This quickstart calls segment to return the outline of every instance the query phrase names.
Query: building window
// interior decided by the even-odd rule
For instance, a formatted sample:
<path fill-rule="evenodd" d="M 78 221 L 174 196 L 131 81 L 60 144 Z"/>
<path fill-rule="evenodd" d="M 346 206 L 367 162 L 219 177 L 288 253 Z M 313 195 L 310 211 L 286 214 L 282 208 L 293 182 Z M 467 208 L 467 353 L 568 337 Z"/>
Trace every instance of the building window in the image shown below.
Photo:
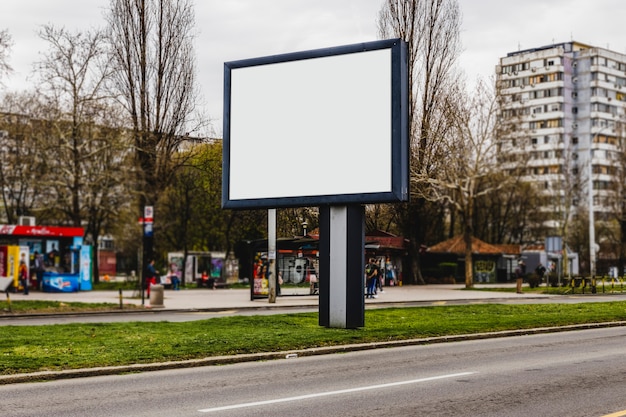
<path fill-rule="evenodd" d="M 579 141 L 578 137 L 573 137 L 572 140 L 572 144 L 576 145 L 576 143 L 577 145 Z"/>
<path fill-rule="evenodd" d="M 551 128 L 562 127 L 562 119 L 552 119 L 547 121 L 546 122 L 546 126 L 544 127 Z M 547 143 L 546 141 L 545 143 Z"/>

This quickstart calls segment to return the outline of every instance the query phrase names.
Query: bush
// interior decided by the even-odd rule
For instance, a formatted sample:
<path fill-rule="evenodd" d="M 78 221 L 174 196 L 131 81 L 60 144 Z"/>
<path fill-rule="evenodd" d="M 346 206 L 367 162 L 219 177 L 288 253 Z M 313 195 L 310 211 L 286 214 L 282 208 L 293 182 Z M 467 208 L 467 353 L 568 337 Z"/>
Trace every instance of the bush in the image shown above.
<path fill-rule="evenodd" d="M 541 283 L 541 281 L 538 275 L 534 273 L 529 275 L 528 276 L 527 281 L 528 281 L 530 288 L 538 288 Z"/>
<path fill-rule="evenodd" d="M 551 287 L 558 287 L 558 277 L 556 273 L 550 273 L 548 276 L 548 281 Z"/>
<path fill-rule="evenodd" d="M 426 283 L 431 284 L 456 284 L 456 277 L 457 264 L 452 262 L 442 262 L 437 265 L 437 267 L 425 268 L 422 269 L 422 273 L 425 279 Z"/>

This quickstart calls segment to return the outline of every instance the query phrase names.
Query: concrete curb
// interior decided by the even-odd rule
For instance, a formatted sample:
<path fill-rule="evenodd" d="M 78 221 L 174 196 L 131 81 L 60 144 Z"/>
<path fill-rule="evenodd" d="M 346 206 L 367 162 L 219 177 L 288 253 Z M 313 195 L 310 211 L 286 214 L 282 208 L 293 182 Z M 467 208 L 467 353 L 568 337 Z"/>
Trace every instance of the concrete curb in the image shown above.
<path fill-rule="evenodd" d="M 285 359 L 291 359 L 299 357 L 312 356 L 387 348 L 463 341 L 551 333 L 580 330 L 619 327 L 626 327 L 626 320 L 616 322 L 592 323 L 553 327 L 546 327 L 483 333 L 434 337 L 358 344 L 341 345 L 288 351 L 210 357 L 198 359 L 145 364 L 135 364 L 119 366 L 103 367 L 56 371 L 47 371 L 31 373 L 0 376 L 0 385 L 31 382 L 38 382 L 97 376 L 116 375 L 127 373 L 134 373 L 230 364 L 246 362 Z"/>

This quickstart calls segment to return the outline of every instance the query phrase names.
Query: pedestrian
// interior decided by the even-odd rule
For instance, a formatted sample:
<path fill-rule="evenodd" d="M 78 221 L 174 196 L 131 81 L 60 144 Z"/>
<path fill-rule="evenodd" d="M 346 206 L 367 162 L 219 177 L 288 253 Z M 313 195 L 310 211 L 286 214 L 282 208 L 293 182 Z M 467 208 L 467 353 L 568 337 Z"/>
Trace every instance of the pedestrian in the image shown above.
<path fill-rule="evenodd" d="M 145 281 L 145 285 L 148 298 L 150 295 L 150 288 L 152 285 L 156 285 L 156 281 L 157 273 L 153 263 L 155 263 L 154 259 L 151 259 L 147 266 L 146 271 Z"/>
<path fill-rule="evenodd" d="M 383 276 L 383 266 L 379 264 L 378 269 L 378 275 L 376 278 L 376 284 L 375 291 L 377 295 L 379 291 L 379 289 L 381 294 L 385 292 L 383 285 L 384 283 L 385 278 Z"/>
<path fill-rule="evenodd" d="M 375 295 L 376 281 L 378 281 L 379 269 L 374 258 L 370 258 L 368 263 L 365 267 L 366 281 L 366 287 L 367 289 L 366 298 L 377 298 L 376 293 Z"/>
<path fill-rule="evenodd" d="M 537 276 L 539 284 L 540 284 L 543 282 L 543 278 L 546 271 L 546 269 L 542 264 L 541 262 L 540 262 L 535 269 L 535 272 Z"/>
<path fill-rule="evenodd" d="M 525 265 L 523 261 L 524 260 L 520 260 L 517 267 L 515 271 L 516 283 L 516 289 L 518 294 L 522 294 L 522 287 L 523 281 L 525 274 Z"/>
<path fill-rule="evenodd" d="M 200 285 L 199 283 L 198 287 L 208 287 L 209 285 L 209 274 L 205 269 L 200 276 Z M 265 274 L 263 271 L 265 270 L 262 270 L 262 273 Z"/>
<path fill-rule="evenodd" d="M 386 280 L 385 285 L 388 286 L 394 286 L 395 284 L 395 271 L 393 266 L 391 263 L 387 262 L 386 267 Z"/>
<path fill-rule="evenodd" d="M 23 295 L 29 295 L 29 282 L 28 269 L 25 260 L 25 256 L 23 253 L 20 260 L 18 269 L 18 273 L 20 284 L 23 288 Z"/>
<path fill-rule="evenodd" d="M 307 266 L 310 288 L 310 295 L 319 294 L 318 278 L 316 272 L 314 268 L 311 268 L 309 271 Z"/>
<path fill-rule="evenodd" d="M 178 269 L 176 264 L 172 263 L 170 267 L 170 280 L 172 287 L 172 289 L 176 291 L 180 289 L 180 280 L 178 274 Z"/>
<path fill-rule="evenodd" d="M 42 291 L 43 278 L 45 270 L 43 255 L 36 251 L 34 253 L 34 269 L 36 276 L 36 283 L 38 291 Z"/>
<path fill-rule="evenodd" d="M 58 267 L 59 265 L 59 253 L 57 249 L 56 250 L 56 246 L 53 242 L 51 249 L 47 255 L 48 259 L 48 263 L 50 267 Z"/>

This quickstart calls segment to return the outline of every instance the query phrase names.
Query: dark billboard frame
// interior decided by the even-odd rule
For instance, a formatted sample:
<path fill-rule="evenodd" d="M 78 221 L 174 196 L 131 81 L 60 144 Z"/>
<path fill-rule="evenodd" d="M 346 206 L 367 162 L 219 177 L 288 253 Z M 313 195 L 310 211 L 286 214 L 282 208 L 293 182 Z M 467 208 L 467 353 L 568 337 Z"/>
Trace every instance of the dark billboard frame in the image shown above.
<path fill-rule="evenodd" d="M 408 113 L 409 94 L 407 52 L 406 43 L 399 38 L 228 62 L 224 63 L 224 123 L 222 207 L 232 209 L 250 209 L 400 202 L 409 200 L 409 138 Z M 305 145 L 310 147 L 318 145 L 317 138 L 321 144 L 315 150 L 320 160 L 298 163 L 301 173 L 289 168 L 282 177 L 265 169 L 279 163 L 282 157 L 290 150 L 302 151 Z M 302 80 L 301 90 L 306 90 L 311 84 L 316 91 L 330 86 L 321 99 L 312 91 L 312 98 L 304 94 L 293 94 L 293 80 Z M 284 113 L 298 116 L 293 132 L 287 128 L 277 134 L 272 128 L 287 125 L 292 121 L 280 117 Z M 324 117 L 318 117 L 317 110 L 332 106 L 336 103 L 347 104 L 330 114 L 328 125 Z M 319 134 L 312 140 L 304 129 L 313 125 L 321 131 L 329 134 Z M 254 131 L 256 125 L 264 125 L 265 120 L 272 131 Z M 380 163 L 363 161 L 364 154 L 374 160 L 382 154 Z M 305 182 L 289 185 L 289 178 L 294 176 Z M 304 189 L 301 194 L 287 188 L 300 186 Z M 342 149 L 341 144 L 349 136 L 348 148 Z M 258 183 L 259 191 L 247 187 Z M 251 158 L 258 160 L 258 164 L 250 164 Z M 340 132 L 338 137 L 333 137 L 333 132 Z M 380 91 L 385 96 L 379 101 Z M 376 113 L 367 115 L 371 108 Z M 328 178 L 321 177 L 328 171 Z"/>

